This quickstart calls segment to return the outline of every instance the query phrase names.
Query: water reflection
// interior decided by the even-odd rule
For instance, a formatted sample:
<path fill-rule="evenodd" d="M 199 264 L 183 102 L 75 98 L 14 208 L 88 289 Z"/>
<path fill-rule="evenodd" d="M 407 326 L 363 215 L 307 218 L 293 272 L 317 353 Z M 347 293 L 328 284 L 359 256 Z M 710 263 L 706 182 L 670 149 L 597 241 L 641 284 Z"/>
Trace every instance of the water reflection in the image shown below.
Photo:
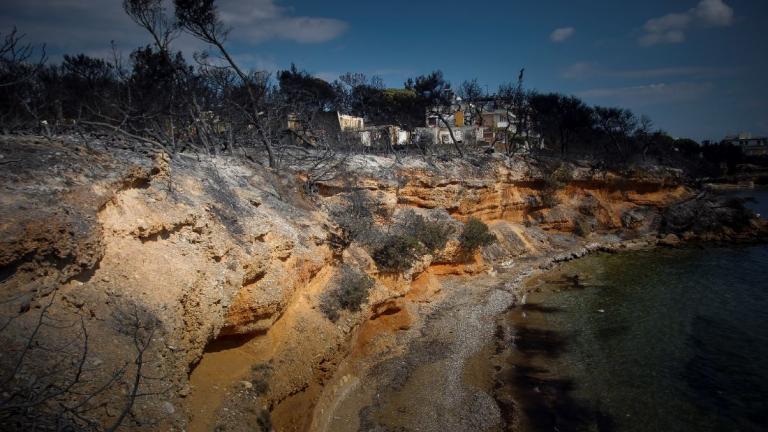
<path fill-rule="evenodd" d="M 506 312 L 497 335 L 504 344 L 504 366 L 499 369 L 496 396 L 508 422 L 523 431 L 580 431 L 585 430 L 650 431 L 760 431 L 768 429 L 768 247 L 760 246 L 711 249 L 662 250 L 590 257 L 565 265 L 560 276 L 550 275 L 528 296 L 529 303 Z M 563 276 L 580 275 L 578 289 Z"/>

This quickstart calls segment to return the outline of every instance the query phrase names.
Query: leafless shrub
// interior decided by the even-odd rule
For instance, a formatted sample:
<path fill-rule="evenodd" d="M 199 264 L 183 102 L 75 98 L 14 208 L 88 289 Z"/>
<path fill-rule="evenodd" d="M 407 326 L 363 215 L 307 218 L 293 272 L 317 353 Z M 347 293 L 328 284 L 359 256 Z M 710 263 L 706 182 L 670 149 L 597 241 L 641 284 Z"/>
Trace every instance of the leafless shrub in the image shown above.
<path fill-rule="evenodd" d="M 0 125 L 5 133 L 15 130 L 24 125 L 26 119 L 31 119 L 36 130 L 40 124 L 44 128 L 43 133 L 50 136 L 50 129 L 46 127 L 48 123 L 40 123 L 45 119 L 41 119 L 35 102 L 40 100 L 39 89 L 35 84 L 38 73 L 43 69 L 46 59 L 45 46 L 37 47 L 24 41 L 25 36 L 15 28 L 4 34 L 0 33 L 1 40 L 0 45 Z"/>
<path fill-rule="evenodd" d="M 86 318 L 76 313 L 67 312 L 57 306 L 58 291 L 54 291 L 45 298 L 38 299 L 41 308 L 21 312 L 8 318 L 0 331 L 0 339 L 5 347 L 0 362 L 3 371 L 0 375 L 0 421 L 4 430 L 19 431 L 72 430 L 113 431 L 126 423 L 138 398 L 159 393 L 147 381 L 160 381 L 162 377 L 148 375 L 154 368 L 150 366 L 149 348 L 158 323 L 150 314 L 141 313 L 136 309 L 118 314 L 115 321 L 121 332 L 132 340 L 133 355 L 131 360 L 119 365 L 108 365 L 93 357 L 91 340 Z M 116 413 L 114 420 L 104 416 L 104 409 Z"/>
<path fill-rule="evenodd" d="M 384 235 L 376 225 L 376 218 L 388 220 L 391 216 L 388 210 L 384 205 L 370 197 L 366 191 L 347 185 L 347 192 L 345 196 L 345 203 L 341 205 L 331 209 L 331 215 L 336 223 L 340 226 L 348 238 L 370 247 L 380 243 Z"/>
<path fill-rule="evenodd" d="M 543 181 L 543 186 L 541 192 L 541 197 L 542 205 L 549 208 L 557 206 L 560 202 L 557 196 L 558 191 L 564 188 L 573 178 L 573 174 L 569 166 L 561 162 L 554 170 L 545 173 Z"/>

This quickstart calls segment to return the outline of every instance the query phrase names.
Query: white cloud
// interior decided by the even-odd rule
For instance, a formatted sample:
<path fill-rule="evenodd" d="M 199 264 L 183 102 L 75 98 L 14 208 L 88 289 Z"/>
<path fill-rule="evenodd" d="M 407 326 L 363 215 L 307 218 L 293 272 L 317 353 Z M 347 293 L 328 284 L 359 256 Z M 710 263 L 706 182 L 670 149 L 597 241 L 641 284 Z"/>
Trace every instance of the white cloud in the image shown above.
<path fill-rule="evenodd" d="M 151 42 L 149 36 L 126 16 L 119 0 L 1 0 L 0 5 L 0 32 L 4 33 L 14 26 L 18 27 L 19 31 L 28 35 L 28 40 L 37 43 L 47 43 L 50 51 L 71 53 L 80 52 L 95 55 L 110 51 L 110 41 L 114 40 L 120 49 L 129 50 Z M 275 0 L 222 0 L 218 2 L 222 20 L 233 29 L 232 38 L 244 44 L 253 45 L 269 40 L 279 39 L 302 43 L 318 43 L 332 40 L 344 32 L 348 26 L 345 22 L 330 18 L 298 16 L 289 8 L 279 6 Z M 202 49 L 203 45 L 187 35 L 176 40 L 175 47 L 187 53 Z M 172 12 L 171 0 L 165 0 L 166 11 Z"/>
<path fill-rule="evenodd" d="M 733 9 L 721 0 L 702 0 L 694 10 L 695 15 L 705 24 L 713 26 L 729 26 L 733 21 Z"/>
<path fill-rule="evenodd" d="M 222 0 L 220 6 L 221 16 L 223 21 L 234 28 L 233 37 L 248 43 L 257 43 L 272 39 L 279 39 L 288 40 L 300 43 L 320 43 L 330 41 L 341 35 L 348 27 L 347 23 L 338 19 L 319 17 L 293 16 L 290 9 L 276 5 L 274 0 Z"/>
<path fill-rule="evenodd" d="M 700 83 L 696 82 L 678 82 L 676 83 L 658 83 L 638 86 L 591 89 L 575 93 L 580 97 L 594 101 L 602 101 L 620 105 L 634 107 L 696 100 L 709 93 L 715 86 L 709 82 Z"/>
<path fill-rule="evenodd" d="M 554 30 L 550 35 L 550 40 L 555 43 L 559 43 L 563 42 L 572 37 L 575 33 L 575 27 L 565 27 L 563 28 L 559 28 Z"/>
<path fill-rule="evenodd" d="M 686 33 L 692 26 L 707 27 L 723 27 L 732 25 L 734 16 L 733 9 L 722 0 L 700 0 L 697 6 L 682 13 L 671 13 L 660 17 L 649 19 L 643 27 L 644 34 L 637 41 L 644 46 L 650 46 L 660 44 L 671 44 L 684 42 L 686 38 Z"/>

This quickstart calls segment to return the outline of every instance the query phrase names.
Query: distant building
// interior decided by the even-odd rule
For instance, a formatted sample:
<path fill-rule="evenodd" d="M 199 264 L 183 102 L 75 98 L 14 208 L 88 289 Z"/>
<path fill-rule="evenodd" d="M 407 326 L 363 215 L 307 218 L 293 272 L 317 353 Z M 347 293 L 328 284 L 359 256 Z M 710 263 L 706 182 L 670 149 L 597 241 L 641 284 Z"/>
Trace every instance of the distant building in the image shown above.
<path fill-rule="evenodd" d="M 349 129 L 342 132 L 341 139 L 333 144 L 344 146 L 354 146 L 358 145 L 370 149 L 390 149 L 399 146 L 405 146 L 410 144 L 411 136 L 410 132 L 393 125 L 384 125 L 380 126 L 368 126 L 362 129 Z"/>
<path fill-rule="evenodd" d="M 452 127 L 463 127 L 465 124 L 465 114 L 462 110 L 455 111 L 457 112 L 442 115 L 443 119 L 446 123 Z M 426 127 L 431 128 L 442 128 L 446 126 L 440 119 L 440 116 L 432 112 L 429 112 L 426 117 Z"/>
<path fill-rule="evenodd" d="M 321 142 L 325 142 L 332 145 L 336 145 L 344 141 L 344 138 L 364 130 L 365 126 L 364 119 L 360 117 L 342 114 L 336 111 L 322 111 L 305 118 L 295 114 L 289 114 L 287 118 L 287 129 L 291 131 L 291 138 L 296 145 L 303 145 L 314 146 Z"/>
<path fill-rule="evenodd" d="M 427 142 L 433 144 L 453 144 L 451 132 L 457 143 L 472 142 L 478 142 L 478 137 L 482 138 L 482 129 L 476 126 L 466 125 L 467 117 L 463 107 L 447 109 L 445 114 L 437 115 L 436 109 L 428 110 L 426 117 L 426 128 L 417 128 L 416 137 L 422 142 Z"/>
<path fill-rule="evenodd" d="M 723 142 L 737 146 L 741 148 L 743 153 L 748 156 L 763 156 L 768 155 L 768 137 L 752 137 L 751 134 L 741 134 L 739 135 L 726 137 Z"/>
<path fill-rule="evenodd" d="M 316 114 L 313 122 L 315 127 L 323 128 L 327 133 L 334 134 L 338 134 L 342 132 L 354 131 L 358 131 L 365 128 L 365 123 L 363 118 L 349 115 L 342 114 L 337 111 L 332 111 L 328 112 L 320 112 Z"/>
<path fill-rule="evenodd" d="M 363 118 L 349 115 L 341 114 L 337 113 L 338 119 L 340 126 L 342 132 L 350 131 L 361 130 L 365 128 L 365 123 Z"/>
<path fill-rule="evenodd" d="M 500 109 L 488 112 L 484 112 L 481 114 L 482 118 L 482 124 L 484 127 L 496 129 L 506 129 L 509 125 L 509 119 L 510 115 L 506 110 Z"/>
<path fill-rule="evenodd" d="M 452 144 L 451 131 L 457 143 L 488 145 L 492 146 L 499 150 L 506 150 L 511 144 L 516 150 L 529 151 L 545 147 L 542 137 L 531 127 L 532 123 L 531 118 L 527 118 L 525 122 L 519 122 L 511 107 L 500 105 L 499 101 L 491 97 L 483 97 L 470 103 L 464 101 L 457 97 L 449 105 L 432 107 L 427 110 L 425 121 L 426 128 L 420 128 L 414 136 L 418 142 L 431 142 L 435 144 Z"/>
<path fill-rule="evenodd" d="M 468 126 L 458 127 L 454 126 L 450 128 L 444 127 L 436 127 L 416 128 L 412 137 L 411 143 L 417 142 L 431 144 L 441 144 L 446 145 L 453 144 L 451 137 L 451 132 L 457 143 L 465 143 L 474 144 L 482 141 L 484 128 L 475 126 Z"/>

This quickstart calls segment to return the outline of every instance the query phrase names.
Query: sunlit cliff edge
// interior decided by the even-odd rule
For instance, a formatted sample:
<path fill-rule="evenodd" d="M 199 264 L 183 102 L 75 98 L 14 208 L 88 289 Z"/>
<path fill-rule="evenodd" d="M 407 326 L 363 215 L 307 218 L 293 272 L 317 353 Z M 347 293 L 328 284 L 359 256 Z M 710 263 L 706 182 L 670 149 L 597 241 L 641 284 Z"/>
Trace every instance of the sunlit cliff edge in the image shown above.
<path fill-rule="evenodd" d="M 275 171 L 239 158 L 135 153 L 128 150 L 90 148 L 66 140 L 0 137 L 0 310 L 2 314 L 2 367 L 14 382 L 45 382 L 39 370 L 56 370 L 50 363 L 73 357 L 75 372 L 65 372 L 74 406 L 84 399 L 75 394 L 94 395 L 83 403 L 90 418 L 109 426 L 127 410 L 125 428 L 138 430 L 205 429 L 221 424 L 246 431 L 263 425 L 268 411 L 277 430 L 328 430 L 326 413 L 349 381 L 347 372 L 357 357 L 382 356 L 395 347 L 394 334 L 421 324 L 420 305 L 442 295 L 440 285 L 443 277 L 471 278 L 499 271 L 512 260 L 546 256 L 549 263 L 593 250 L 659 245 L 676 246 L 687 241 L 755 241 L 765 237 L 766 225 L 733 203 L 721 201 L 692 187 L 682 171 L 658 167 L 617 172 L 578 163 L 560 164 L 569 174 L 553 183 L 545 161 L 489 155 L 470 161 L 428 161 L 412 157 L 353 156 L 334 178 L 307 185 L 301 167 Z M 423 255 L 409 270 L 396 274 L 381 272 L 367 249 L 349 236 L 333 216 L 353 194 L 362 194 L 382 210 L 373 220 L 379 227 L 408 209 L 459 225 L 474 217 L 488 224 L 498 241 L 470 256 L 459 252 L 455 234 L 440 253 Z M 369 275 L 375 282 L 361 311 L 342 311 L 336 322 L 326 318 L 319 305 L 343 263 Z M 231 364 L 229 382 L 190 384 L 190 375 L 208 350 L 229 345 L 251 344 L 251 364 Z M 262 364 L 264 385 L 243 384 Z M 65 346 L 65 354 L 45 355 L 38 347 Z M 39 326 L 43 313 L 49 321 Z"/>

